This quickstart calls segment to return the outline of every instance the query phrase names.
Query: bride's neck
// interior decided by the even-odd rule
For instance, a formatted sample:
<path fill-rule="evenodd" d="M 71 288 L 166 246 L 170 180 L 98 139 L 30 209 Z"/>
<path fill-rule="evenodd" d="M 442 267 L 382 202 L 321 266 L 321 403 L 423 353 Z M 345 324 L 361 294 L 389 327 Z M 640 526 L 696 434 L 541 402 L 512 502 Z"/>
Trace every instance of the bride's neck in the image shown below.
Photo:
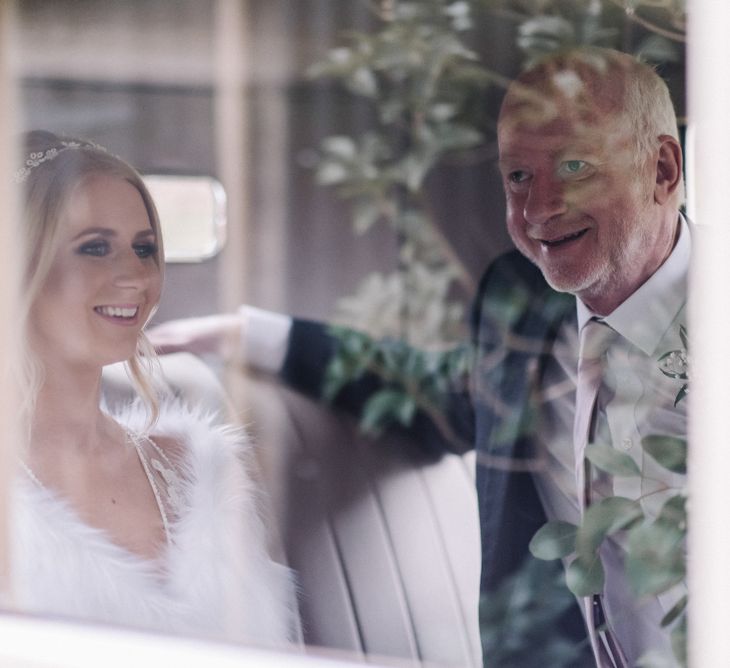
<path fill-rule="evenodd" d="M 68 444 L 81 449 L 97 447 L 106 419 L 100 409 L 101 383 L 101 372 L 71 375 L 48 373 L 39 390 L 35 404 L 31 432 L 31 447 L 41 447 L 53 443 L 55 448 L 60 444 Z"/>

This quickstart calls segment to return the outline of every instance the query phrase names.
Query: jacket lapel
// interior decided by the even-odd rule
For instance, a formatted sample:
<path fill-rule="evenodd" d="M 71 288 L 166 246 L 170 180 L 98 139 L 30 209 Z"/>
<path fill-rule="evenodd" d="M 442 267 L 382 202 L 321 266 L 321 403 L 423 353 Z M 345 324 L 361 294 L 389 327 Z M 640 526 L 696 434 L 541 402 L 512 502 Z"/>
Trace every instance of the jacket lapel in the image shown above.
<path fill-rule="evenodd" d="M 530 472 L 533 440 L 537 415 L 534 397 L 546 359 L 562 321 L 575 310 L 574 297 L 554 291 L 547 285 L 536 267 L 516 252 L 500 258 L 490 269 L 480 287 L 480 297 L 473 321 L 475 342 L 479 352 L 473 387 L 476 419 L 477 479 L 483 540 L 482 565 L 482 588 L 491 589 L 522 563 L 530 539 L 545 519 Z"/>

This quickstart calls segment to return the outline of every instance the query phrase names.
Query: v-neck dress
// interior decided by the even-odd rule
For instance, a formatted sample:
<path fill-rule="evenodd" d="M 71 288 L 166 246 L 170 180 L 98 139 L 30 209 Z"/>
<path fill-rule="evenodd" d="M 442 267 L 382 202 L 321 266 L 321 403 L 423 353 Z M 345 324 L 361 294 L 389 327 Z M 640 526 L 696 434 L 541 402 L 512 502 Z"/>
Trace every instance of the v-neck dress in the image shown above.
<path fill-rule="evenodd" d="M 216 424 L 213 417 L 175 403 L 164 406 L 150 439 L 143 433 L 145 413 L 137 403 L 115 417 L 130 433 L 129 447 L 136 447 L 157 501 L 166 531 L 167 543 L 157 559 L 146 559 L 114 543 L 106 533 L 83 522 L 68 502 L 22 473 L 14 483 L 11 532 L 12 581 L 14 602 L 25 611 L 218 639 L 237 640 L 259 645 L 280 646 L 295 638 L 298 626 L 291 574 L 287 569 L 271 561 L 267 553 L 265 531 L 257 509 L 258 490 L 247 471 L 246 459 L 251 449 L 242 431 Z M 154 444 L 156 434 L 175 439 L 182 447 L 173 461 Z"/>

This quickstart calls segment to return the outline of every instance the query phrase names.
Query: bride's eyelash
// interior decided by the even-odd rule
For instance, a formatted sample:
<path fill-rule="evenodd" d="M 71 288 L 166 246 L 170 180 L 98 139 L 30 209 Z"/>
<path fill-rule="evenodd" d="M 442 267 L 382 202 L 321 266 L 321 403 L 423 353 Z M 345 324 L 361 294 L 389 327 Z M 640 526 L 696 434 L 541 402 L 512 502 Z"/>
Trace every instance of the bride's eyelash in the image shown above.
<path fill-rule="evenodd" d="M 103 239 L 98 239 L 85 242 L 78 247 L 77 253 L 84 255 L 88 255 L 96 257 L 102 257 L 108 254 L 111 249 L 109 242 Z M 156 256 L 158 252 L 158 245 L 154 242 L 140 242 L 132 245 L 133 250 L 138 257 L 142 259 Z"/>
<path fill-rule="evenodd" d="M 133 248 L 138 257 L 143 258 L 151 257 L 157 255 L 158 251 L 158 247 L 156 243 L 152 242 L 145 243 L 134 244 Z"/>
<path fill-rule="evenodd" d="M 77 251 L 79 254 L 95 256 L 105 256 L 109 251 L 109 243 L 105 240 L 99 239 L 85 242 L 78 247 Z"/>

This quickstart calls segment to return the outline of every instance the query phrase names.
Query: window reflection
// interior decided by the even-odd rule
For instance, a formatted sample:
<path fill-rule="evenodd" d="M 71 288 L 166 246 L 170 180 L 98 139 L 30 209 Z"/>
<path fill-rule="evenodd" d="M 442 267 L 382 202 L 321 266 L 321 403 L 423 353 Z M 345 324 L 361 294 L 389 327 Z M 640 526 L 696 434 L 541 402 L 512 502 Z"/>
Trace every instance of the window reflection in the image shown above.
<path fill-rule="evenodd" d="M 156 320 L 226 311 L 243 301 L 266 308 L 327 319 L 338 296 L 351 293 L 365 273 L 398 267 L 398 246 L 390 229 L 359 239 L 351 235 L 344 206 L 314 184 L 313 168 L 322 136 L 360 132 L 373 120 L 371 111 L 329 82 L 307 80 L 305 68 L 337 42 L 340 29 L 371 29 L 373 17 L 362 0 L 221 0 L 215 2 L 143 0 L 121 3 L 110 0 L 28 0 L 18 4 L 20 32 L 17 75 L 23 105 L 20 126 L 49 128 L 94 139 L 143 170 L 160 210 L 168 254 L 167 289 Z M 245 377 L 246 394 L 233 398 L 231 414 L 249 422 L 257 434 L 263 481 L 269 500 L 269 539 L 274 551 L 299 572 L 306 642 L 365 653 L 437 657 L 452 662 L 477 663 L 478 641 L 473 626 L 478 569 L 472 476 L 457 457 L 438 469 L 392 439 L 373 444 L 331 415 L 280 392 L 269 383 Z M 434 183 L 434 208 L 444 221 L 443 231 L 476 278 L 487 261 L 506 247 L 500 187 L 493 171 L 494 138 L 489 135 L 478 165 L 445 166 Z M 207 390 L 208 377 L 189 361 L 169 358 L 164 364 L 176 394 L 195 399 L 215 397 L 212 408 L 232 402 Z M 496 21 L 485 25 L 479 41 L 508 70 L 510 26 Z M 223 32 L 236 43 L 236 63 L 217 60 Z M 242 28 L 220 25 L 221 7 L 237 7 Z M 225 182 L 231 211 L 228 236 L 224 233 L 225 199 L 220 182 Z M 493 113 L 498 98 L 485 101 Z"/>
<path fill-rule="evenodd" d="M 226 237 L 226 201 L 225 192 L 220 182 L 209 177 L 165 175 L 146 175 L 144 180 L 152 195 L 157 207 L 165 244 L 165 262 L 198 262 L 214 257 L 223 247 Z"/>

